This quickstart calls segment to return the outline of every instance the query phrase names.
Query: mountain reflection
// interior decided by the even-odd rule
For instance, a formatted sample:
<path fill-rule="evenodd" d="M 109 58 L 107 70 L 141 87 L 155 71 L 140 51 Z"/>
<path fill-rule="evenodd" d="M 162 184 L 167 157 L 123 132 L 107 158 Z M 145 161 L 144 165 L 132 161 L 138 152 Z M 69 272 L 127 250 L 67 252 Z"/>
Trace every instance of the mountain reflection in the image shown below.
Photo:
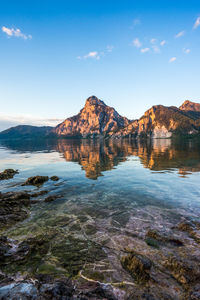
<path fill-rule="evenodd" d="M 120 163 L 125 162 L 129 157 L 134 156 L 139 157 L 141 163 L 144 167 L 154 171 L 160 171 L 164 172 L 177 170 L 181 177 L 194 172 L 200 172 L 200 142 L 192 140 L 177 142 L 173 142 L 168 139 L 141 141 L 135 141 L 126 139 L 112 140 L 104 140 L 100 141 L 96 140 L 70 140 L 58 139 L 60 140 L 26 141 L 1 141 L 1 146 L 20 152 L 56 151 L 62 154 L 66 161 L 70 161 L 79 163 L 85 172 L 86 176 L 91 179 L 96 179 L 100 176 L 102 176 L 102 172 L 107 171 L 112 169 Z"/>

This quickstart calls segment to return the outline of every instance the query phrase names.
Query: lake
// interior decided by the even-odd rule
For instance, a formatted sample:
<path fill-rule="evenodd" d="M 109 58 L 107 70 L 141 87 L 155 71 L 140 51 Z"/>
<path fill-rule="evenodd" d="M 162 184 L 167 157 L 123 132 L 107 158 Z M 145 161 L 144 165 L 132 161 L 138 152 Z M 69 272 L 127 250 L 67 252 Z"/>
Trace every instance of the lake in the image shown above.
<path fill-rule="evenodd" d="M 196 287 L 198 282 L 194 277 L 198 277 L 200 257 L 200 142 L 194 140 L 178 141 L 173 142 L 169 139 L 161 139 L 150 141 L 135 141 L 123 139 L 98 141 L 92 140 L 61 140 L 27 141 L 0 141 L 0 161 L 1 171 L 7 168 L 19 169 L 19 173 L 13 179 L 0 181 L 0 189 L 2 193 L 13 191 L 21 191 L 36 192 L 43 190 L 48 190 L 48 196 L 57 196 L 53 202 L 44 202 L 46 195 L 39 195 L 31 206 L 29 217 L 6 230 L 2 230 L 2 234 L 7 236 L 14 241 L 21 242 L 33 240 L 38 241 L 29 255 L 22 262 L 17 261 L 7 262 L 2 271 L 17 278 L 34 277 L 38 274 L 48 274 L 73 278 L 79 285 L 83 282 L 99 282 L 103 284 L 112 286 L 113 292 L 118 299 L 181 299 L 192 293 Z M 32 186 L 22 186 L 28 177 L 37 175 L 58 176 L 59 180 L 55 182 L 50 180 L 38 187 Z M 128 263 L 134 256 L 142 262 L 142 274 L 137 275 L 132 267 Z M 187 276 L 191 269 L 196 272 L 191 280 Z M 145 292 L 155 298 L 140 298 Z M 150 267 L 145 267 L 144 259 L 148 260 Z"/>

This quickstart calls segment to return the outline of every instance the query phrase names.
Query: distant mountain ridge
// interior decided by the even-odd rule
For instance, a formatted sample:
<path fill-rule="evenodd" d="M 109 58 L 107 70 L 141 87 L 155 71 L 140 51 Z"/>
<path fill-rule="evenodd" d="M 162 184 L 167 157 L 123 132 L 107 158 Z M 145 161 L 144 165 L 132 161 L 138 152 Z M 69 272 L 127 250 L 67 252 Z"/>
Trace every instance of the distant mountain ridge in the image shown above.
<path fill-rule="evenodd" d="M 156 105 L 147 110 L 140 119 L 131 121 L 126 118 L 121 116 L 113 107 L 108 106 L 101 100 L 95 96 L 91 96 L 86 101 L 84 106 L 77 115 L 66 119 L 55 127 L 40 127 L 25 125 L 15 126 L 0 133 L 0 138 L 6 138 L 10 139 L 24 137 L 22 138 L 41 137 L 39 138 L 50 137 L 87 138 L 104 137 L 130 137 L 135 138 L 140 137 L 163 138 L 169 138 L 177 134 L 189 135 L 200 134 L 200 104 L 187 100 L 178 108 L 174 106 L 167 107 L 162 105 Z"/>

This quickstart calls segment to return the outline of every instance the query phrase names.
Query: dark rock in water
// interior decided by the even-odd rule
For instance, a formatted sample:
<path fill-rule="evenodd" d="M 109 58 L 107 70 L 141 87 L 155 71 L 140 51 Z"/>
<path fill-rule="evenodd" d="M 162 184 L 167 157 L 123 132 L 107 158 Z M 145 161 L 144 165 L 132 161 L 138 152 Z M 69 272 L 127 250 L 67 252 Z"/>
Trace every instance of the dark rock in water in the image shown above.
<path fill-rule="evenodd" d="M 178 225 L 178 229 L 182 231 L 188 232 L 188 233 L 192 231 L 194 229 L 194 225 L 192 223 L 188 222 L 183 222 L 179 224 Z"/>
<path fill-rule="evenodd" d="M 6 254 L 11 248 L 11 246 L 9 244 L 8 238 L 5 236 L 0 236 L 0 265 L 3 262 L 4 258 L 4 257 Z"/>
<path fill-rule="evenodd" d="M 23 185 L 37 185 L 35 186 L 41 185 L 45 182 L 49 180 L 49 177 L 47 176 L 40 176 L 36 175 L 38 176 L 29 177 Z"/>
<path fill-rule="evenodd" d="M 193 289 L 191 293 L 190 294 L 189 298 L 187 299 L 192 300 L 199 300 L 200 298 L 200 284 L 197 284 Z"/>
<path fill-rule="evenodd" d="M 0 180 L 5 180 L 10 179 L 14 177 L 14 175 L 20 173 L 16 170 L 12 169 L 7 169 L 2 172 L 0 172 Z"/>
<path fill-rule="evenodd" d="M 59 179 L 59 177 L 57 176 L 53 176 L 49 178 L 53 181 L 58 181 Z"/>
<path fill-rule="evenodd" d="M 5 284 L 0 286 L 0 299 L 5 300 L 19 300 L 17 299 L 26 300 L 38 300 L 36 299 L 45 300 L 90 300 L 118 300 L 114 295 L 112 285 L 102 285 L 98 283 L 89 282 L 84 284 L 84 286 L 74 286 L 73 282 L 69 279 L 64 278 L 58 279 L 53 278 L 50 276 L 38 275 L 35 283 L 32 281 L 28 281 L 16 282 L 10 281 Z"/>
<path fill-rule="evenodd" d="M 45 202 L 51 202 L 57 199 L 59 197 L 55 195 L 50 195 L 52 196 L 49 196 L 45 198 Z"/>
<path fill-rule="evenodd" d="M 171 244 L 173 246 L 178 246 L 176 247 L 183 246 L 183 242 L 180 240 L 172 236 L 164 235 L 163 235 L 158 232 L 154 230 L 149 230 L 146 234 L 146 240 L 145 240 L 148 245 L 157 248 L 159 248 L 160 245 L 169 244 Z"/>
<path fill-rule="evenodd" d="M 1 226 L 0 229 L 2 229 L 2 227 L 7 227 L 11 226 L 17 222 L 23 220 L 27 217 L 28 213 L 27 209 L 30 204 L 30 196 L 28 193 L 24 192 L 9 192 L 7 193 L 1 193 L 0 196 L 0 222 Z"/>
<path fill-rule="evenodd" d="M 150 271 L 152 264 L 152 263 L 148 258 L 138 254 L 132 253 L 130 253 L 130 254 L 121 258 L 121 263 L 124 269 L 128 271 L 135 280 L 139 283 L 147 281 L 150 279 L 149 271 Z"/>
<path fill-rule="evenodd" d="M 190 284 L 200 281 L 200 272 L 195 267 L 195 265 L 190 265 L 187 261 L 183 261 L 179 260 L 175 257 L 174 256 L 170 256 L 163 261 L 163 265 L 169 270 L 174 278 L 181 284 L 186 288 L 188 288 Z"/>
<path fill-rule="evenodd" d="M 190 237 L 197 243 L 200 244 L 200 227 L 198 222 L 193 223 L 187 222 L 183 222 L 178 225 L 178 228 L 180 231 L 187 232 Z"/>
<path fill-rule="evenodd" d="M 48 193 L 48 191 L 47 190 L 43 190 L 35 193 L 33 193 L 29 196 L 34 197 L 42 196 Z"/>

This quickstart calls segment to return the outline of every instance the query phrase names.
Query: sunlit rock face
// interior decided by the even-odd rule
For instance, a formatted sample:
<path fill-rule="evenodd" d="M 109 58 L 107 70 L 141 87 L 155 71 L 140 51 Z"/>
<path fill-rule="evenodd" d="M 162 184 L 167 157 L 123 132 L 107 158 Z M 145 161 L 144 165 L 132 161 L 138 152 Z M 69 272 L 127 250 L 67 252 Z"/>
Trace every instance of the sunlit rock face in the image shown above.
<path fill-rule="evenodd" d="M 184 111 L 178 108 L 173 106 L 169 107 L 166 107 L 162 105 L 156 105 L 151 108 L 145 112 L 143 116 L 138 120 L 133 121 L 126 127 L 120 130 L 116 134 L 116 136 L 148 136 L 154 138 L 170 138 L 174 132 L 175 133 L 194 134 L 198 132 L 200 124 L 200 114 L 197 110 L 195 111 Z M 200 104 L 194 103 L 196 110 Z"/>
<path fill-rule="evenodd" d="M 195 111 L 200 112 L 200 105 L 199 103 L 195 103 L 188 100 L 186 100 L 179 108 L 180 110 L 187 111 Z"/>
<path fill-rule="evenodd" d="M 84 137 L 98 135 L 105 135 L 112 132 L 115 132 L 128 125 L 129 121 L 127 118 L 120 116 L 114 108 L 108 106 L 102 101 L 94 96 L 90 96 L 86 101 L 84 108 L 77 115 L 67 119 L 56 127 L 55 130 L 56 134 L 64 136 L 77 136 Z"/>

